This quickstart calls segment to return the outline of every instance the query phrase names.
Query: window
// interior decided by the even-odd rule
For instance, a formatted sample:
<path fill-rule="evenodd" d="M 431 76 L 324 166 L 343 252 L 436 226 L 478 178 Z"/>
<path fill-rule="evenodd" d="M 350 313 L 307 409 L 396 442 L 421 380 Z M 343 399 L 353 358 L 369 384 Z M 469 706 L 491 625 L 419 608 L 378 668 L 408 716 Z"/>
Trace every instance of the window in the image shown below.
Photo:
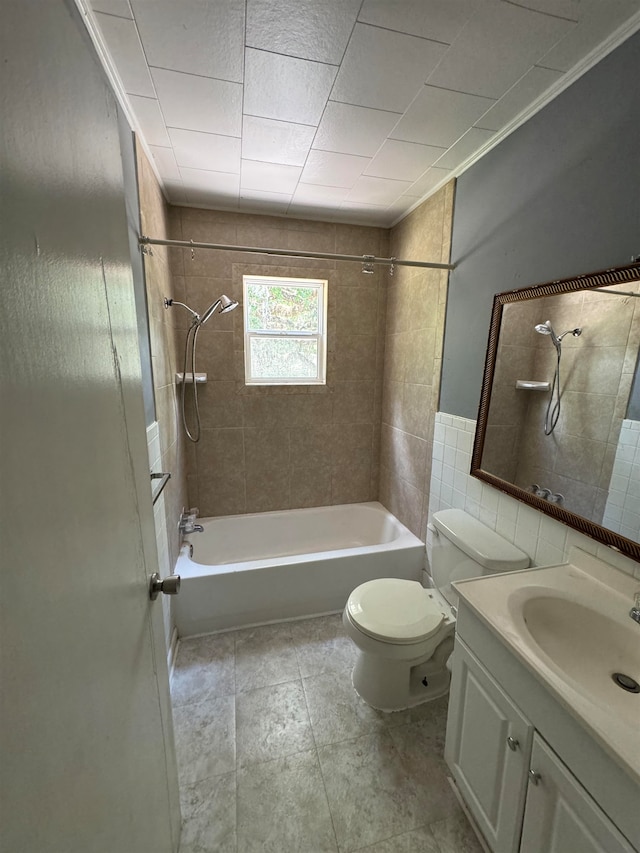
<path fill-rule="evenodd" d="M 245 382 L 254 385 L 309 384 L 326 384 L 326 312 L 327 282 L 323 280 L 253 276 L 244 276 Z"/>

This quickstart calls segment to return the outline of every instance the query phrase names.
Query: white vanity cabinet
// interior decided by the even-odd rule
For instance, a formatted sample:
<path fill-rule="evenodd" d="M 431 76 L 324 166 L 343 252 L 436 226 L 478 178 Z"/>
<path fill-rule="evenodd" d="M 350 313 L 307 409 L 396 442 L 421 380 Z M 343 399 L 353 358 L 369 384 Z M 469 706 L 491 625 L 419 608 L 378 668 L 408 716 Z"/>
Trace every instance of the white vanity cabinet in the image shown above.
<path fill-rule="evenodd" d="M 445 756 L 458 789 L 492 853 L 638 853 L 626 838 L 637 839 L 637 787 L 619 776 L 615 767 L 589 751 L 562 710 L 544 702 L 543 688 L 524 672 L 522 666 L 463 605 L 460 610 L 453 664 Z M 593 775 L 584 784 L 599 778 L 610 795 L 611 812 L 620 804 L 626 837 L 575 776 L 590 773 L 585 769 L 595 764 Z M 478 657 L 469 650 L 461 635 L 478 651 Z"/>
<path fill-rule="evenodd" d="M 445 757 L 453 772 L 455 781 L 493 853 L 512 853 L 518 849 L 521 830 L 534 728 L 531 724 L 464 645 L 458 641 L 456 646 L 454 670 L 452 676 Z"/>
<path fill-rule="evenodd" d="M 535 735 L 520 847 L 520 853 L 605 853 L 632 853 L 633 849 L 620 834 L 612 823 L 543 740 Z"/>

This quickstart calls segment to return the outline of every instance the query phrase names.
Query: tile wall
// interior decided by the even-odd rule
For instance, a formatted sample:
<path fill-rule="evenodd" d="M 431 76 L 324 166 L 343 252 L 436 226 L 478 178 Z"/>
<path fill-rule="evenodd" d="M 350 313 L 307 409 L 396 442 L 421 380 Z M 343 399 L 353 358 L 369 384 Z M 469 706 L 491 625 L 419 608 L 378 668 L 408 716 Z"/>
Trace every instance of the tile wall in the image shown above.
<path fill-rule="evenodd" d="M 187 446 L 189 504 L 198 506 L 203 517 L 375 500 L 378 496 L 378 467 L 386 305 L 386 271 L 363 276 L 360 263 L 306 260 L 224 251 L 184 250 L 172 250 L 171 266 L 175 296 L 201 312 L 223 292 L 242 303 L 242 275 L 251 274 L 328 279 L 328 361 L 326 386 L 245 386 L 243 319 L 241 308 L 224 315 L 215 315 L 199 333 L 197 370 L 208 374 L 207 384 L 198 388 L 203 431 L 199 444 Z M 172 209 L 171 237 L 176 239 L 332 253 L 388 255 L 387 232 L 382 229 L 181 207 Z M 184 310 L 173 313 L 183 347 L 189 317 Z"/>
<path fill-rule="evenodd" d="M 154 463 L 154 469 L 172 473 L 171 479 L 165 489 L 160 503 L 155 506 L 158 514 L 164 506 L 165 527 L 168 537 L 167 547 L 171 566 L 175 565 L 179 548 L 177 524 L 182 507 L 187 505 L 186 469 L 183 437 L 179 427 L 174 375 L 176 371 L 180 336 L 175 327 L 176 316 L 162 307 L 164 297 L 175 296 L 169 265 L 168 250 L 164 247 L 153 247 L 153 254 L 144 254 L 145 280 L 146 284 L 152 364 L 159 442 L 159 457 Z M 137 163 L 141 218 L 141 233 L 160 238 L 168 235 L 169 208 L 163 197 L 154 174 L 142 150 L 137 146 Z"/>
<path fill-rule="evenodd" d="M 535 566 L 552 565 L 563 561 L 571 547 L 576 546 L 599 557 L 640 580 L 640 564 L 621 555 L 527 505 L 518 501 L 469 475 L 472 448 L 476 423 L 472 420 L 438 412 L 435 419 L 429 505 L 429 521 L 435 511 L 454 507 L 463 509 L 527 553 Z M 432 541 L 431 531 L 427 530 L 427 554 L 430 559 Z"/>
<path fill-rule="evenodd" d="M 622 421 L 625 416 L 638 355 L 640 300 L 594 291 L 581 291 L 504 306 L 486 447 L 490 458 L 487 469 L 525 488 L 534 483 L 564 496 L 565 504 L 596 523 L 602 523 Z M 515 379 L 552 380 L 556 365 L 556 352 L 550 339 L 535 332 L 534 325 L 550 319 L 558 335 L 577 326 L 583 330 L 579 338 L 568 334 L 562 341 L 561 377 L 562 405 L 557 425 L 552 435 L 545 437 L 543 427 L 550 394 L 515 390 Z M 617 287 L 625 292 L 637 289 L 637 282 Z"/>
<path fill-rule="evenodd" d="M 636 541 L 640 541 L 640 421 L 625 419 L 622 424 L 613 467 L 613 472 L 604 514 L 604 526 Z"/>
<path fill-rule="evenodd" d="M 165 488 L 154 504 L 154 522 L 158 560 L 158 571 L 163 578 L 172 573 L 176 562 L 171 559 L 169 551 L 169 539 L 166 521 Z M 149 460 L 149 467 L 152 472 L 162 470 L 162 457 L 159 424 L 155 422 L 147 428 L 147 441 Z M 164 633 L 170 667 L 175 645 L 174 630 L 171 609 L 172 600 L 170 596 L 161 595 L 160 599 L 162 608 Z M 158 485 L 157 481 L 151 481 L 152 496 Z"/>
<path fill-rule="evenodd" d="M 433 425 L 438 402 L 448 275 L 447 271 L 399 267 L 388 281 L 388 294 L 381 437 L 380 501 L 420 538 L 425 539 L 432 454 Z M 449 263 L 450 243 L 455 183 L 451 183 L 430 198 L 392 229 L 390 236 L 390 255 L 397 257 Z"/>

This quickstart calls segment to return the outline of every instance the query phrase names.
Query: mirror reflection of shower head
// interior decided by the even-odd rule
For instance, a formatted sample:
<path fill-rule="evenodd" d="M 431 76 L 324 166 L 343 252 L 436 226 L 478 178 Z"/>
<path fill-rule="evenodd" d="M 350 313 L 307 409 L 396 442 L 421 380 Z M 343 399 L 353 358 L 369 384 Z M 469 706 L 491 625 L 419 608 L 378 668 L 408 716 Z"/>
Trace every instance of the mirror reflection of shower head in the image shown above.
<path fill-rule="evenodd" d="M 555 347 L 558 345 L 559 341 L 552 326 L 551 322 L 552 321 L 548 320 L 544 322 L 546 323 L 535 325 L 535 331 L 541 334 L 551 336 L 552 341 Z"/>
<path fill-rule="evenodd" d="M 238 302 L 229 298 L 223 293 L 203 314 L 200 320 L 200 326 L 207 322 L 212 315 L 218 311 L 218 313 L 226 313 L 233 310 L 238 306 Z"/>
<path fill-rule="evenodd" d="M 576 328 L 567 330 L 558 336 L 554 330 L 550 320 L 546 320 L 544 324 L 539 324 L 534 327 L 536 332 L 545 335 L 550 335 L 554 345 L 557 349 L 562 340 L 567 334 L 571 334 L 575 337 L 581 336 L 582 328 Z"/>

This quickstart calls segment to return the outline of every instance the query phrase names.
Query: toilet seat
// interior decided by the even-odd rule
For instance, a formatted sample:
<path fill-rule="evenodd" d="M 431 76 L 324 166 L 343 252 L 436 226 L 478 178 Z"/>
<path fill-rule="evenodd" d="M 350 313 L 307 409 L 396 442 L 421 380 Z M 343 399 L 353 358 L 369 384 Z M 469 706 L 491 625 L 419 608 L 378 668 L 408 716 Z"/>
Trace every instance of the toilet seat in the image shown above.
<path fill-rule="evenodd" d="M 419 582 L 400 579 L 384 578 L 366 582 L 357 587 L 349 596 L 346 609 L 348 615 L 355 627 L 371 638 L 392 644 L 403 645 L 414 644 L 429 638 L 438 632 L 444 620 L 443 613 Z"/>

